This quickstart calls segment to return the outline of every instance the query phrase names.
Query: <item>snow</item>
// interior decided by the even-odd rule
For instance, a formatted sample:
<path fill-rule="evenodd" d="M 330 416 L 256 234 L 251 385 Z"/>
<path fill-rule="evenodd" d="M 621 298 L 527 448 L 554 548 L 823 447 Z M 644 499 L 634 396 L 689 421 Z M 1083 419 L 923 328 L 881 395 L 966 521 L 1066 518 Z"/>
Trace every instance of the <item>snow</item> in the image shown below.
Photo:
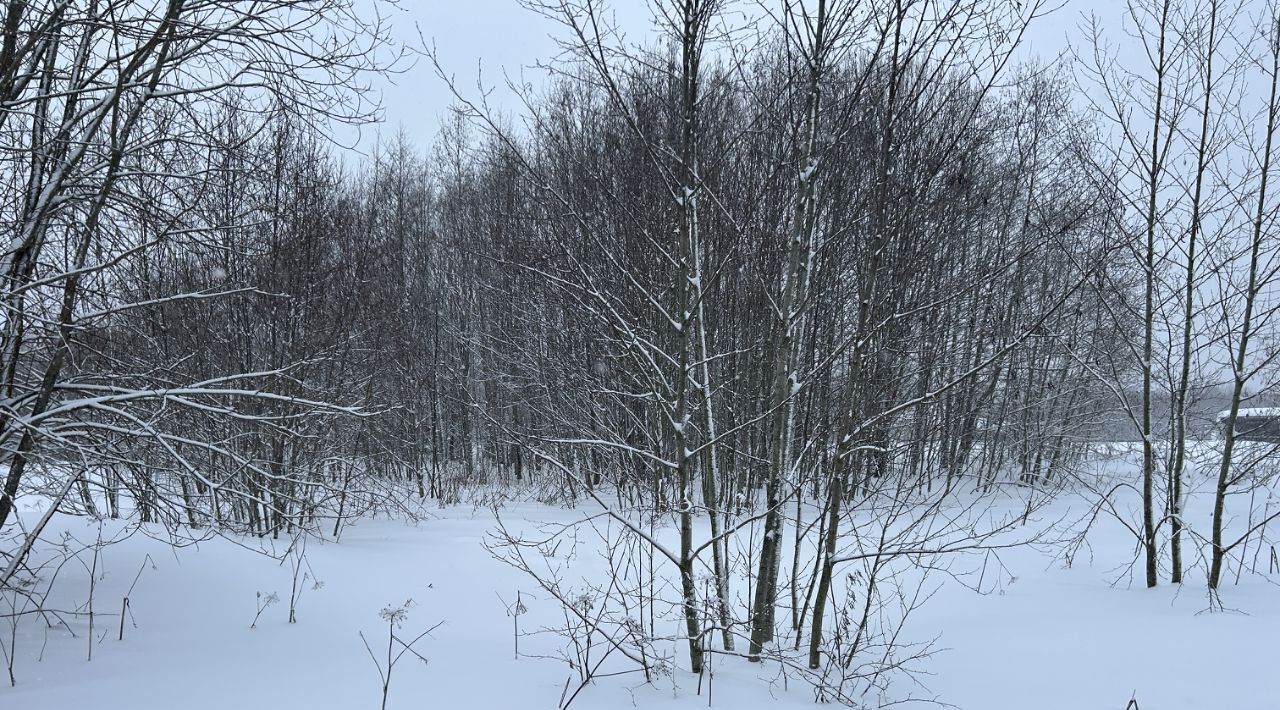
<path fill-rule="evenodd" d="M 1252 417 L 1280 417 L 1280 408 L 1274 407 L 1257 407 L 1253 408 L 1239 408 L 1237 416 L 1241 418 Z M 1230 416 L 1230 410 L 1223 410 L 1217 414 L 1217 419 L 1221 421 Z"/>
<path fill-rule="evenodd" d="M 414 600 L 402 630 L 410 638 L 440 621 L 445 623 L 413 647 L 430 661 L 427 665 L 407 656 L 394 669 L 388 708 L 453 707 L 492 708 L 555 708 L 570 672 L 562 661 L 513 656 L 512 620 L 505 611 L 518 592 L 529 612 L 520 618 L 525 629 L 557 621 L 560 612 L 520 573 L 494 559 L 481 545 L 494 522 L 488 512 L 459 506 L 417 525 L 385 520 L 361 522 L 345 532 L 340 543 L 308 544 L 307 557 L 323 587 L 306 589 L 298 607 L 298 624 L 287 624 L 291 568 L 223 539 L 173 551 L 140 534 L 106 550 L 100 563 L 107 571 L 94 590 L 99 607 L 92 661 L 85 661 L 87 621 L 73 623 L 78 639 L 53 629 L 40 662 L 33 657 L 46 639 L 43 625 L 27 621 L 20 628 L 16 688 L 0 687 L 0 707 L 72 710 L 93 707 L 151 710 L 235 708 L 307 708 L 317 710 L 378 707 L 381 681 L 358 635 L 362 631 L 376 650 L 387 637 L 380 611 Z M 706 707 L 706 698 L 695 695 L 697 676 L 681 673 L 645 687 L 637 677 L 622 677 L 584 692 L 575 708 L 629 706 L 633 697 L 641 708 Z M 763 671 L 744 662 L 716 662 L 713 695 L 719 707 L 747 707 L 752 698 L 768 698 L 775 671 Z M 117 641 L 120 601 L 149 554 L 151 558 L 129 601 L 134 623 L 126 623 L 124 642 Z M 572 512 L 540 507 L 519 509 L 518 514 L 550 520 L 577 518 Z M 83 569 L 65 570 L 64 590 L 84 594 L 89 579 Z M 521 654 L 551 654 L 555 639 L 520 639 Z M 257 592 L 278 593 L 282 601 L 268 608 L 252 630 Z M 83 541 L 96 538 L 97 526 L 81 520 L 64 520 L 67 530 Z M 782 693 L 780 707 L 811 707 L 805 692 Z"/>
<path fill-rule="evenodd" d="M 74 617 L 68 631 L 26 617 L 18 628 L 17 686 L 0 688 L 0 708 L 70 710 L 89 707 L 149 709 L 292 708 L 319 710 L 378 707 L 382 683 L 359 635 L 363 633 L 376 653 L 385 650 L 387 622 L 379 615 L 409 604 L 398 635 L 410 638 L 443 621 L 414 647 L 429 663 L 407 656 L 395 666 L 387 707 L 556 708 L 572 671 L 554 655 L 562 640 L 550 635 L 520 638 L 520 659 L 514 658 L 512 608 L 519 593 L 522 631 L 563 622 L 559 608 L 528 577 L 498 560 L 486 547 L 496 521 L 484 507 L 460 506 L 437 511 L 419 522 L 385 519 L 356 521 L 338 542 L 312 540 L 305 555 L 320 587 L 308 580 L 298 606 L 298 624 L 287 623 L 292 566 L 246 548 L 273 541 L 213 539 L 175 550 L 154 537 L 137 533 L 103 551 L 95 588 L 95 629 L 90 642 L 87 617 Z M 1209 612 L 1202 569 L 1192 569 L 1182 588 L 1166 583 L 1151 591 L 1130 578 L 1134 539 L 1116 522 L 1101 517 L 1071 567 L 1063 563 L 1061 546 L 1016 548 L 984 573 L 983 594 L 938 576 L 939 590 L 910 620 L 905 633 L 915 642 L 938 641 L 913 694 L 972 710 L 1123 708 L 1132 697 L 1144 709 L 1230 708 L 1237 710 L 1275 708 L 1274 664 L 1280 629 L 1280 574 L 1231 573 L 1222 597 L 1226 612 Z M 689 672 L 679 643 L 667 642 L 679 669 L 647 686 L 636 674 L 599 679 L 574 702 L 576 708 L 813 708 L 813 691 L 772 664 L 714 657 L 710 697 Z M 574 521 L 591 512 L 520 503 L 503 508 L 503 523 L 514 528 Z M 76 608 L 88 594 L 90 558 L 63 568 L 53 607 Z M 573 575 L 599 575 L 606 568 L 587 535 L 564 567 Z M 98 523 L 59 516 L 53 524 L 83 543 L 97 539 Z M 1041 518 L 1069 518 L 1089 505 L 1073 493 L 1058 498 Z M 1207 522 L 1210 499 L 1201 493 L 1193 497 L 1186 518 Z M 123 641 L 117 641 L 121 600 L 133 585 Z M 250 629 L 260 594 L 280 597 Z M 128 530 L 110 520 L 102 526 L 107 537 Z M 659 537 L 672 540 L 676 531 L 668 526 Z M 23 518 L 33 521 L 40 511 L 27 509 Z M 289 543 L 281 539 L 274 552 L 282 554 Z"/>

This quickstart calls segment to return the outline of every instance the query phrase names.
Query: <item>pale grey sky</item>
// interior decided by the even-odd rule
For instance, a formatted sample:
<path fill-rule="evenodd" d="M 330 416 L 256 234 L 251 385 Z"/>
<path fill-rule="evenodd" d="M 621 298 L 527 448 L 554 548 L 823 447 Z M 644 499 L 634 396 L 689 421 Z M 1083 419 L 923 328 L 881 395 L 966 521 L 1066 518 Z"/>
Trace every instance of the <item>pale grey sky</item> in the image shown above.
<path fill-rule="evenodd" d="M 514 110 L 509 94 L 502 88 L 504 71 L 518 77 L 523 69 L 528 80 L 535 81 L 542 75 L 535 69 L 525 69 L 536 62 L 553 57 L 557 50 L 552 35 L 561 29 L 554 23 L 523 7 L 518 0 L 402 0 L 400 8 L 389 17 L 397 40 L 414 44 L 420 36 L 435 47 L 441 62 L 468 91 L 474 92 L 478 73 L 483 72 L 484 85 L 495 87 L 494 102 L 504 109 Z M 385 124 L 363 129 L 357 148 L 366 152 L 375 142 L 379 133 L 386 135 L 402 126 L 422 149 L 432 142 L 453 99 L 425 57 L 415 67 L 379 83 L 382 89 Z M 1062 0 L 1062 7 L 1033 25 L 1021 49 L 1026 56 L 1054 57 L 1083 36 L 1080 27 L 1083 14 L 1094 12 L 1121 38 L 1122 0 Z M 646 0 L 617 0 L 609 4 L 620 26 L 631 40 L 642 40 L 651 27 L 651 13 Z"/>

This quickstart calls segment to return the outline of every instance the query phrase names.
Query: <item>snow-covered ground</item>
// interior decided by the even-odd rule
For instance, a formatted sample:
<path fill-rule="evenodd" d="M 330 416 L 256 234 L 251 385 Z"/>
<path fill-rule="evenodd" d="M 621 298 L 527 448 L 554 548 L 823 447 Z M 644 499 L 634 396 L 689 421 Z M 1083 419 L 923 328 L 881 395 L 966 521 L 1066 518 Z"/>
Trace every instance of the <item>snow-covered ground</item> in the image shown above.
<path fill-rule="evenodd" d="M 17 710 L 279 708 L 334 710 L 379 707 L 382 682 L 360 635 L 361 631 L 379 657 L 385 652 L 387 625 L 378 612 L 413 600 L 399 633 L 409 638 L 443 621 L 414 647 L 429 663 L 407 656 L 394 667 L 387 708 L 555 708 L 572 672 L 562 661 L 534 656 L 553 654 L 560 640 L 550 636 L 522 638 L 516 659 L 509 606 L 519 590 L 528 612 L 519 621 L 525 631 L 563 618 L 556 602 L 539 595 L 528 577 L 495 559 L 482 544 L 495 523 L 489 510 L 464 506 L 437 511 L 417 523 L 386 519 L 357 521 L 337 543 L 312 540 L 306 549 L 308 579 L 293 624 L 287 623 L 292 566 L 243 547 L 265 543 L 212 539 L 178 550 L 140 533 L 104 549 L 97 563 L 93 636 L 86 615 L 65 616 L 69 629 L 24 616 L 16 631 L 16 687 L 0 687 L 0 708 Z M 1231 572 L 1223 597 L 1227 612 L 1209 613 L 1202 568 L 1193 569 L 1182 589 L 1167 583 L 1151 591 L 1125 577 L 1123 565 L 1134 559 L 1133 539 L 1122 526 L 1104 516 L 1069 569 L 1052 548 L 1006 550 L 995 591 L 984 595 L 940 578 L 941 588 L 908 622 L 910 640 L 939 639 L 916 693 L 970 710 L 1124 708 L 1133 697 L 1141 710 L 1280 708 L 1275 647 L 1280 631 L 1280 576 Z M 771 663 L 753 664 L 738 658 L 717 658 L 699 694 L 698 677 L 687 673 L 683 652 L 671 643 L 681 669 L 646 686 L 636 673 L 600 679 L 573 702 L 577 708 L 812 707 L 813 691 Z M 80 610 L 89 590 L 91 555 L 61 568 L 55 599 L 65 611 Z M 519 503 L 502 512 L 508 524 L 573 520 L 583 512 Z M 83 543 L 98 538 L 99 524 L 81 519 L 60 519 L 55 524 Z M 1059 498 L 1040 517 L 1051 520 L 1088 505 L 1073 494 Z M 572 573 L 590 574 L 595 556 L 583 553 L 572 564 Z M 132 586 L 123 642 L 118 639 L 121 601 Z M 250 629 L 260 600 L 273 592 L 280 597 Z M 1208 515 L 1198 498 L 1191 517 Z M 107 522 L 107 537 L 119 529 Z"/>

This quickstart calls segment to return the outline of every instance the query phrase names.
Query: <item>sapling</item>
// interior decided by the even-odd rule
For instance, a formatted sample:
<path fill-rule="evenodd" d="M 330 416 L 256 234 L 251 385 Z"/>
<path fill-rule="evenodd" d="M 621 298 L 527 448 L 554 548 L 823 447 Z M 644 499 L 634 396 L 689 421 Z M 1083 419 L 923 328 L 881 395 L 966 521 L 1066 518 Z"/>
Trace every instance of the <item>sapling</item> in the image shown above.
<path fill-rule="evenodd" d="M 89 570 L 88 615 L 88 633 L 86 637 L 87 649 L 87 661 L 92 661 L 93 636 L 95 623 L 94 601 L 98 571 L 98 565 L 102 544 L 102 524 L 99 520 L 97 535 L 97 540 L 93 547 L 93 553 L 92 564 Z"/>
<path fill-rule="evenodd" d="M 119 641 L 123 640 L 126 616 L 132 616 L 130 610 L 130 601 L 133 591 L 148 563 L 155 569 L 155 562 L 148 553 L 144 559 L 134 580 L 122 600 L 122 605 L 118 639 Z M 134 625 L 136 629 L 136 620 Z"/>
<path fill-rule="evenodd" d="M 519 616 L 527 611 L 526 607 L 522 603 L 520 591 L 518 589 L 516 604 L 512 611 L 513 625 L 513 636 L 514 656 L 517 660 L 519 657 L 518 640 L 519 634 Z"/>
<path fill-rule="evenodd" d="M 519 589 L 517 592 L 517 598 L 513 604 L 509 604 L 499 595 L 500 600 L 506 608 L 507 613 L 513 620 L 513 644 L 514 658 L 518 660 L 520 656 L 518 641 L 520 633 L 519 626 L 519 617 L 528 611 L 522 600 L 522 593 Z"/>
<path fill-rule="evenodd" d="M 318 590 L 325 586 L 323 582 L 315 578 L 314 571 L 311 567 L 305 551 L 306 535 L 299 533 L 286 553 L 286 558 L 290 564 L 292 572 L 288 623 L 292 624 L 297 622 L 296 615 L 296 610 L 308 581 L 312 582 L 311 586 L 312 590 Z"/>
<path fill-rule="evenodd" d="M 0 643 L 0 654 L 4 658 L 11 687 L 16 686 L 16 677 L 14 671 L 14 665 L 16 660 L 17 644 L 17 626 L 19 622 L 20 616 L 17 612 L 17 594 L 6 597 L 10 607 L 8 645 Z"/>

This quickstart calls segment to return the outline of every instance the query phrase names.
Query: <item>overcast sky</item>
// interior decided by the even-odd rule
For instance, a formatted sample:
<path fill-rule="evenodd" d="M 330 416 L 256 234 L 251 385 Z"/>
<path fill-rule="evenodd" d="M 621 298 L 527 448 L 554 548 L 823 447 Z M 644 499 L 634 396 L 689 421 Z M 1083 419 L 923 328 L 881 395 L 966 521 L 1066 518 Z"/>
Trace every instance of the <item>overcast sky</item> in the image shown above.
<path fill-rule="evenodd" d="M 532 82 L 542 75 L 536 70 L 525 70 L 537 61 L 553 57 L 557 50 L 552 35 L 560 30 L 558 25 L 522 7 L 518 0 L 402 0 L 400 9 L 389 17 L 397 40 L 416 44 L 419 33 L 426 43 L 434 44 L 443 65 L 469 90 L 474 90 L 478 72 L 482 72 L 485 85 L 501 85 L 504 71 L 518 77 L 523 69 Z M 436 76 L 429 62 L 423 59 L 409 70 L 380 82 L 386 124 L 362 130 L 357 149 L 367 151 L 374 145 L 378 133 L 394 132 L 401 125 L 421 148 L 430 145 L 451 102 L 450 92 Z M 1033 25 L 1021 49 L 1024 56 L 1054 57 L 1085 36 L 1080 27 L 1084 15 L 1091 12 L 1104 21 L 1117 40 L 1121 38 L 1122 0 L 1064 0 L 1062 7 Z M 609 5 L 629 39 L 641 41 L 651 29 L 651 15 L 646 0 L 619 0 Z M 504 91 L 496 91 L 495 100 L 503 109 L 512 109 Z"/>

